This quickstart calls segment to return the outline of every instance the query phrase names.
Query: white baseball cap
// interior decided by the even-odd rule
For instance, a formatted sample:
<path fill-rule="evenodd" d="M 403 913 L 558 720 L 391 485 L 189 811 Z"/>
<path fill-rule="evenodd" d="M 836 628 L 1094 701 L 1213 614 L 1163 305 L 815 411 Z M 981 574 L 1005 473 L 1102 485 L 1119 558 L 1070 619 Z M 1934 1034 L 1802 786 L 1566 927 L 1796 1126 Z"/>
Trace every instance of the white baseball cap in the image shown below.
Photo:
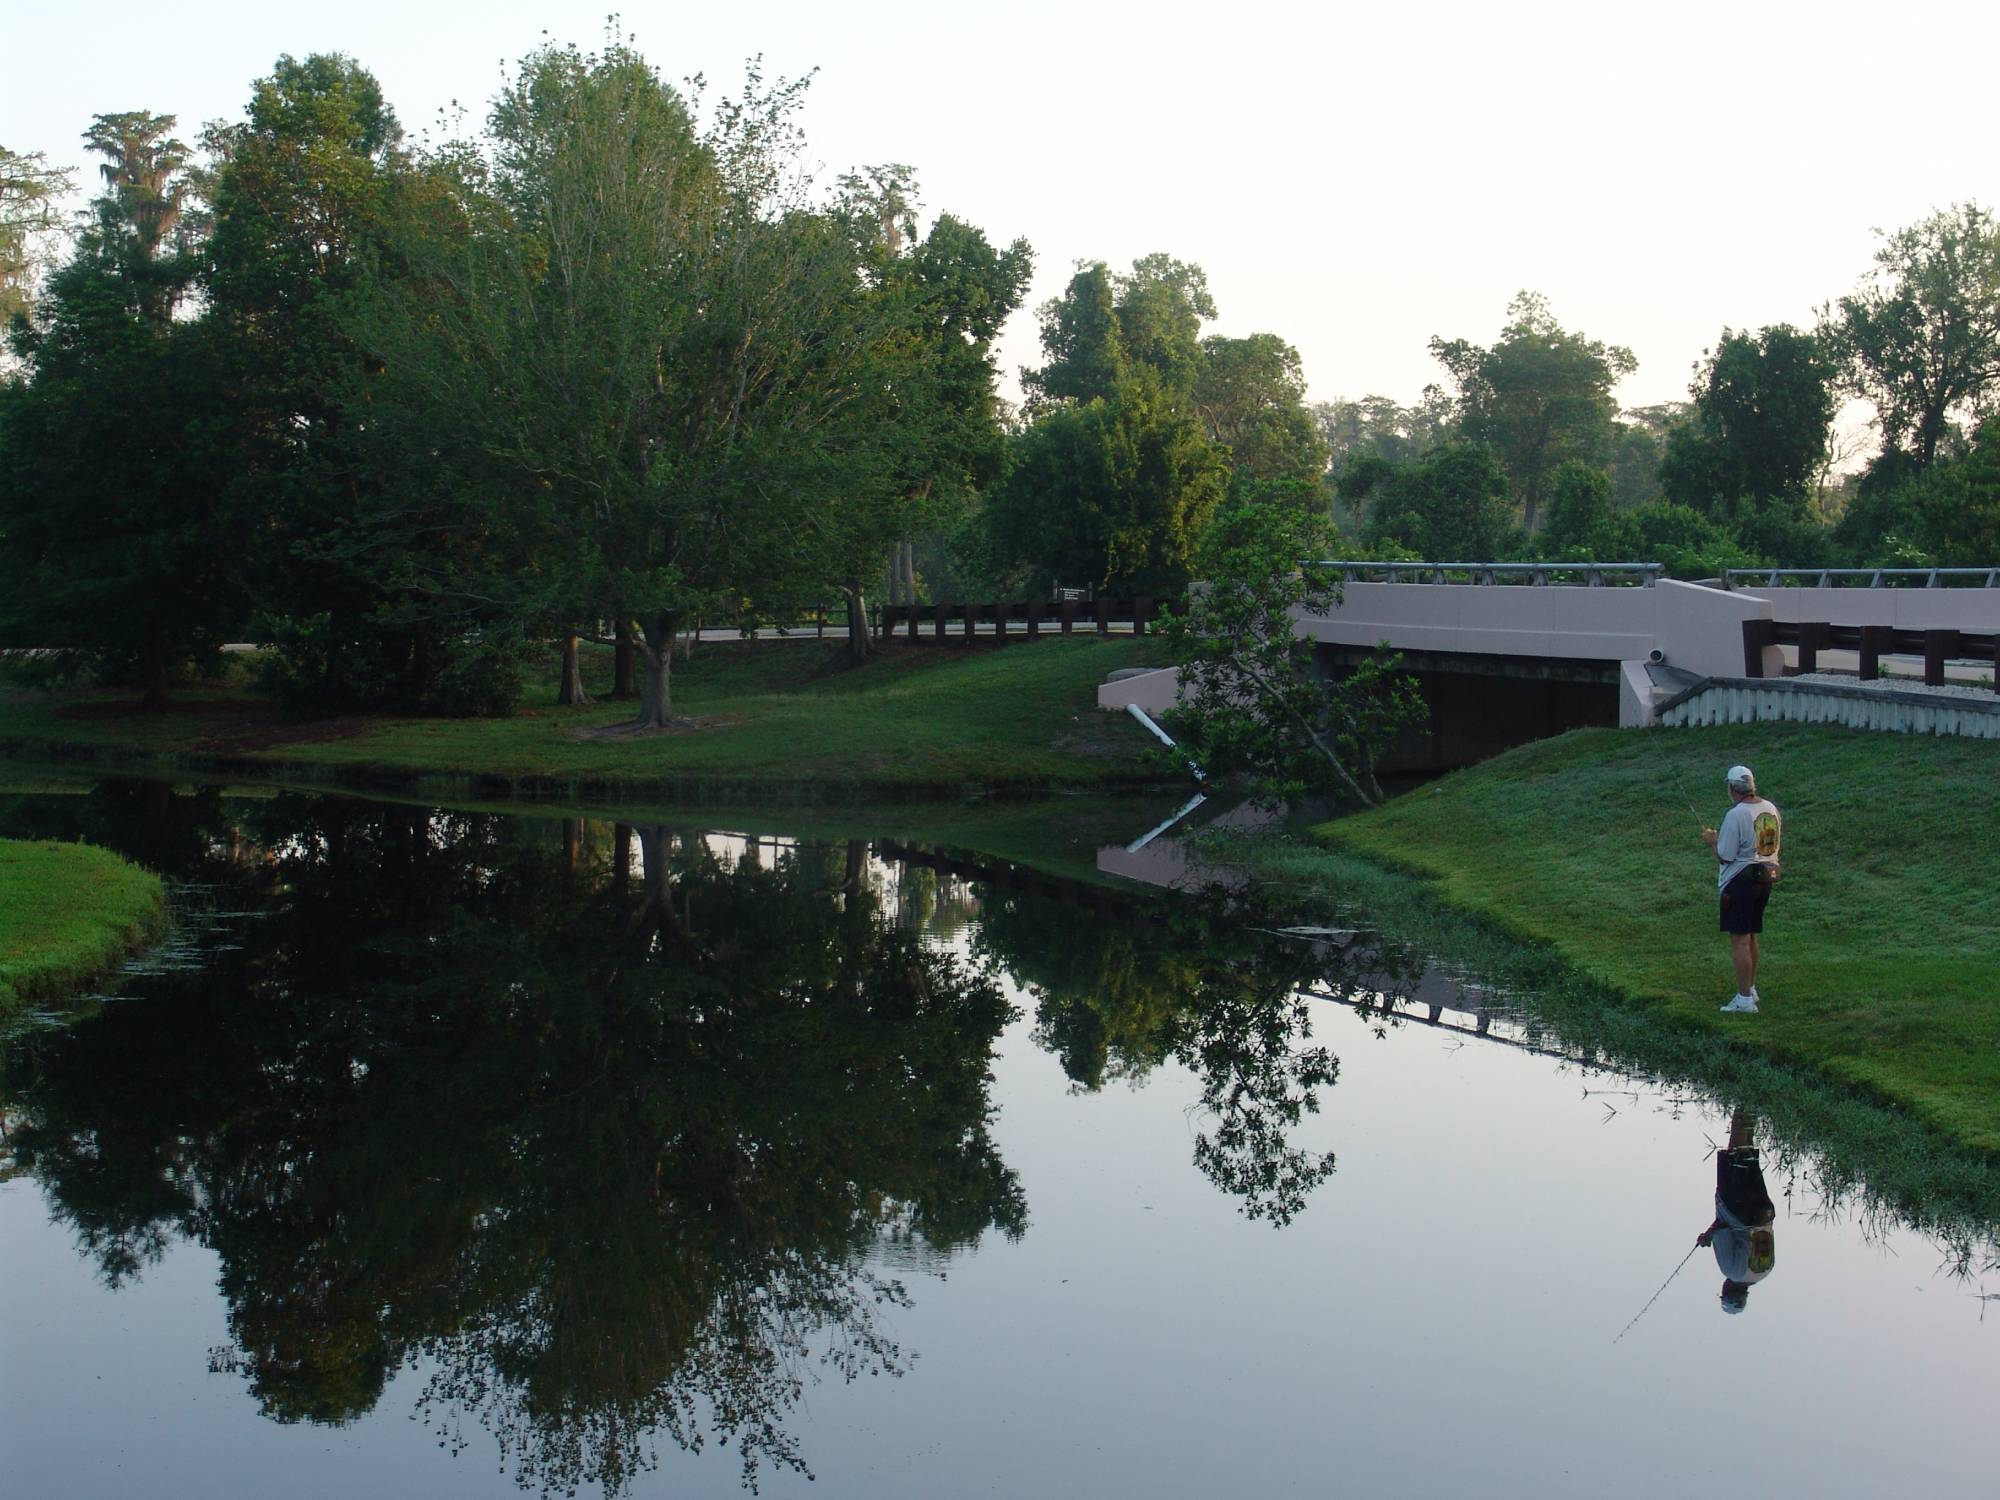
<path fill-rule="evenodd" d="M 1756 789 L 1755 778 L 1751 769 L 1744 765 L 1738 764 L 1729 768 L 1726 777 L 1726 783 L 1731 788 L 1754 793 Z"/>

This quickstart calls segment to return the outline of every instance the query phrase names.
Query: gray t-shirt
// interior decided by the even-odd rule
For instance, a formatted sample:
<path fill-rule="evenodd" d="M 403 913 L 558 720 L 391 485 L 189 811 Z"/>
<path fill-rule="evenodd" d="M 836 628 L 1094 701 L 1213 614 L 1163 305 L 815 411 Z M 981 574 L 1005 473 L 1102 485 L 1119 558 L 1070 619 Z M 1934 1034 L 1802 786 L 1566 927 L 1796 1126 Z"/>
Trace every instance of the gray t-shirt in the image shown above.
<path fill-rule="evenodd" d="M 1718 887 L 1724 887 L 1737 875 L 1754 863 L 1779 864 L 1783 822 L 1775 805 L 1759 796 L 1735 803 L 1726 814 L 1718 831 L 1716 854 L 1719 862 Z"/>
<path fill-rule="evenodd" d="M 1725 1278 L 1746 1285 L 1753 1285 L 1770 1275 L 1775 1265 L 1774 1231 L 1770 1225 L 1751 1225 L 1743 1223 L 1718 1196 L 1716 1200 L 1717 1221 L 1721 1227 L 1714 1232 L 1711 1247 L 1719 1269 Z"/>

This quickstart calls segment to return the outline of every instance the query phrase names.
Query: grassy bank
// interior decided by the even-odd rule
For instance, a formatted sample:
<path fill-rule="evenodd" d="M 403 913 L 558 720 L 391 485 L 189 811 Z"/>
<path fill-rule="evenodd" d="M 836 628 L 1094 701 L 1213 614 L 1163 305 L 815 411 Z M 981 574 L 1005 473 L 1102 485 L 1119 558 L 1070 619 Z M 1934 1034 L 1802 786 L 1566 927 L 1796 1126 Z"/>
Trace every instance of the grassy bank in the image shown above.
<path fill-rule="evenodd" d="M 1648 732 L 1587 731 L 1532 745 L 1413 792 L 1386 807 L 1315 830 L 1331 843 L 1425 878 L 1428 897 L 1483 924 L 1488 962 L 1518 971 L 1543 962 L 1542 980 L 1573 970 L 1587 1005 L 1621 998 L 1674 1030 L 1816 1070 L 1896 1105 L 1953 1142 L 2000 1154 L 2000 903 L 1994 902 L 1993 830 L 2000 818 L 2000 747 L 1976 741 L 1892 738 L 1806 725 Z M 1785 875 L 1767 915 L 1759 1016 L 1720 1016 L 1716 1008 L 1732 991 L 1725 940 L 1717 933 L 1713 857 L 1699 839 L 1696 812 L 1713 825 L 1726 807 L 1722 773 L 1732 762 L 1747 762 L 1786 815 Z M 1300 854 L 1293 878 L 1308 878 L 1319 855 Z"/>
<path fill-rule="evenodd" d="M 518 713 L 505 719 L 354 718 L 287 724 L 247 688 L 212 686 L 184 692 L 167 711 L 140 713 L 135 695 L 122 693 L 14 694 L 0 701 L 0 745 L 16 759 L 87 758 L 112 766 L 290 777 L 335 784 L 469 789 L 488 794 L 739 801 L 752 798 L 821 801 L 988 790 L 1113 789 L 1160 778 L 1146 735 L 1123 718 L 1097 712 L 1093 692 L 1111 670 L 1161 660 L 1153 640 L 1072 638 L 987 650 L 898 645 L 868 666 L 845 670 L 835 641 L 786 641 L 702 646 L 675 675 L 675 710 L 686 726 L 640 736 L 606 734 L 634 712 L 628 703 L 562 709 L 553 703 L 553 672 L 543 672 Z M 586 665 L 593 691 L 608 688 L 609 652 L 597 651 Z"/>
<path fill-rule="evenodd" d="M 161 880 L 107 851 L 79 843 L 0 841 L 0 1011 L 77 988 L 118 964 L 125 956 L 157 936 L 164 926 L 164 895 Z"/>

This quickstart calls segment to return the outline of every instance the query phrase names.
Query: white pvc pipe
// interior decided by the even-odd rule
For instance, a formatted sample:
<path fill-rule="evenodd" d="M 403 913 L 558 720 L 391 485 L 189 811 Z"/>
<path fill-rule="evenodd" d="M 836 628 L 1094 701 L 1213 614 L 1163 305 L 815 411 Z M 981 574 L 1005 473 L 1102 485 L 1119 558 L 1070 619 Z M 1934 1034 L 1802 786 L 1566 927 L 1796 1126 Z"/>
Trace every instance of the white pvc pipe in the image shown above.
<path fill-rule="evenodd" d="M 1128 713 L 1147 729 L 1165 746 L 1170 749 L 1178 749 L 1176 741 L 1136 703 L 1127 703 L 1126 708 Z M 1206 782 L 1205 772 L 1190 758 L 1186 763 L 1196 780 Z"/>

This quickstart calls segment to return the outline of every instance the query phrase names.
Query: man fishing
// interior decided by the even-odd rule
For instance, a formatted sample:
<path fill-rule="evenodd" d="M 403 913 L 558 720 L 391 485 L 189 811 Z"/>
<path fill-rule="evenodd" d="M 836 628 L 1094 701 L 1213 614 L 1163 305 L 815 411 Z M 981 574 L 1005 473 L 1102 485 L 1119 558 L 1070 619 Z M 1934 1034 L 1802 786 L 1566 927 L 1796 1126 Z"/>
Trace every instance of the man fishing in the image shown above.
<path fill-rule="evenodd" d="M 1732 804 L 1719 829 L 1704 828 L 1701 835 L 1719 860 L 1720 930 L 1730 936 L 1736 987 L 1735 997 L 1719 1008 L 1726 1013 L 1756 1014 L 1760 1006 L 1756 983 L 1760 955 L 1758 939 L 1771 889 L 1779 877 L 1782 822 L 1778 808 L 1758 794 L 1754 774 L 1747 766 L 1735 765 L 1727 771 L 1726 784 Z"/>

